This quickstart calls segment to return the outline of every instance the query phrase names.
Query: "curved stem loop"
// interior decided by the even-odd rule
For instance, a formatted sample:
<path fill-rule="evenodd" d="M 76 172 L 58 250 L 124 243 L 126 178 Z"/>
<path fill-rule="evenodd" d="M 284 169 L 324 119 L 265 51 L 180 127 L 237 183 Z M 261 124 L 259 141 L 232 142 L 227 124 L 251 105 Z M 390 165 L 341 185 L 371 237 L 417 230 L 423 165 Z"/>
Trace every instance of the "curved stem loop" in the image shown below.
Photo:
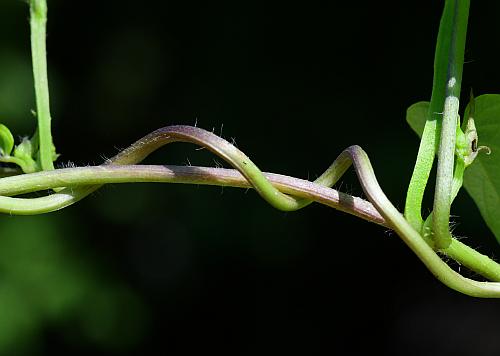
<path fill-rule="evenodd" d="M 56 210 L 72 204 L 99 188 L 103 183 L 135 181 L 166 181 L 182 183 L 217 184 L 248 187 L 250 185 L 268 202 L 279 209 L 286 210 L 295 210 L 308 204 L 314 200 L 394 229 L 436 277 L 448 286 L 465 294 L 480 297 L 500 297 L 500 283 L 474 281 L 462 276 L 450 268 L 422 238 L 419 234 L 390 202 L 378 184 L 373 169 L 366 153 L 358 146 L 352 146 L 343 151 L 326 172 L 313 183 L 294 178 L 271 174 L 263 174 L 248 157 L 227 141 L 207 131 L 195 127 L 183 126 L 169 126 L 155 131 L 141 139 L 99 167 L 86 167 L 45 172 L 4 178 L 0 181 L 0 210 L 20 214 L 31 214 Z M 225 160 L 239 171 L 195 167 L 128 166 L 141 161 L 156 149 L 171 142 L 191 142 L 205 147 Z M 323 186 L 334 184 L 343 174 L 353 164 L 363 189 L 373 205 Z M 67 186 L 63 191 L 44 197 L 28 199 L 4 196 L 62 186 Z M 493 265 L 484 268 L 490 278 L 500 280 L 500 266 L 495 267 L 494 262 L 488 259 Z M 468 253 L 473 256 L 469 248 L 453 239 L 454 244 L 450 254 Z M 296 196 L 284 194 L 279 189 Z M 88 184 L 81 188 L 80 184 Z"/>

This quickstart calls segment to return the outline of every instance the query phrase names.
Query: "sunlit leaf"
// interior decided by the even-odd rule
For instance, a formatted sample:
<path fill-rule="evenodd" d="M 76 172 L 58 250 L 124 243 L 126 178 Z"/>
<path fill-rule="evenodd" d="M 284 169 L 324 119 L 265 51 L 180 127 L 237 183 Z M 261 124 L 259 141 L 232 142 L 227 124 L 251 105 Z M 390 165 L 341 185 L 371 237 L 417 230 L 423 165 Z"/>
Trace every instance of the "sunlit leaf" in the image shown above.
<path fill-rule="evenodd" d="M 472 165 L 465 171 L 464 180 L 464 186 L 475 202 L 488 226 L 493 232 L 500 243 L 500 95 L 492 94 L 479 96 L 475 100 L 475 111 L 474 116 L 476 127 L 478 134 L 478 145 L 488 146 L 491 150 L 491 155 L 479 154 Z"/>

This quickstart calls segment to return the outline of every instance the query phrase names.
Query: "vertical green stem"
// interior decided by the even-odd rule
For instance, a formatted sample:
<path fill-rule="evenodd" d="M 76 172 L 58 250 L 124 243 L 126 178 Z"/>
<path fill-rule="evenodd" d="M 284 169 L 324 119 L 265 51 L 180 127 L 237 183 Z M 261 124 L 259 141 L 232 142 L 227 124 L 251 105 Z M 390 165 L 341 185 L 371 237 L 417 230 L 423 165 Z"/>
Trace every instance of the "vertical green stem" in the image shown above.
<path fill-rule="evenodd" d="M 464 49 L 470 0 L 446 0 L 440 24 L 435 53 L 433 86 L 428 116 L 422 137 L 416 162 L 408 190 L 405 207 L 405 216 L 409 223 L 418 231 L 422 231 L 423 227 L 422 210 L 422 199 L 438 148 L 441 152 L 439 156 L 441 162 L 439 165 L 434 208 L 439 210 L 439 217 L 437 222 L 432 221 L 438 229 L 438 248 L 444 248 L 449 244 L 451 237 L 448 227 L 452 190 L 455 130 L 458 117 L 458 101 L 461 84 Z M 442 129 L 443 121 L 446 127 Z"/>
<path fill-rule="evenodd" d="M 31 44 L 34 80 L 36 100 L 38 128 L 39 148 L 39 160 L 42 170 L 50 170 L 54 169 L 53 162 L 53 145 L 51 131 L 51 122 L 48 81 L 46 54 L 46 35 L 47 7 L 46 0 L 30 0 L 30 14 Z"/>
<path fill-rule="evenodd" d="M 439 150 L 435 192 L 432 230 L 434 235 L 435 246 L 440 249 L 448 247 L 451 242 L 452 237 L 449 231 L 449 219 L 452 200 L 452 189 L 455 145 L 456 143 L 456 121 L 458 117 L 458 113 L 459 101 L 457 97 L 451 96 L 446 98 L 445 105 Z"/>
<path fill-rule="evenodd" d="M 448 66 L 450 44 L 449 39 L 452 35 L 453 1 L 446 0 L 440 23 L 436 44 L 434 63 L 434 74 L 430 105 L 427 119 L 422 136 L 416 161 L 407 194 L 405 206 L 405 216 L 409 223 L 418 231 L 422 230 L 423 221 L 421 213 L 422 209 L 422 202 L 425 190 L 432 168 L 437 150 L 439 139 L 439 133 L 441 129 L 441 116 L 445 99 L 446 81 Z"/>
<path fill-rule="evenodd" d="M 429 113 L 424 129 L 413 173 L 409 185 L 406 199 L 404 215 L 407 220 L 416 231 L 421 231 L 423 225 L 422 212 L 422 202 L 425 190 L 433 164 L 436 152 L 437 140 L 437 134 L 440 130 L 440 122 L 436 119 L 432 113 Z"/>
<path fill-rule="evenodd" d="M 452 238 L 449 229 L 450 210 L 452 201 L 452 193 L 453 172 L 455 156 L 456 136 L 457 125 L 459 118 L 458 113 L 464 55 L 470 0 L 448 0 L 450 8 L 450 21 L 451 31 L 448 60 L 446 94 L 438 155 L 438 161 L 435 194 L 434 199 L 433 230 L 435 243 L 437 248 L 442 249 L 446 248 L 450 245 Z"/>

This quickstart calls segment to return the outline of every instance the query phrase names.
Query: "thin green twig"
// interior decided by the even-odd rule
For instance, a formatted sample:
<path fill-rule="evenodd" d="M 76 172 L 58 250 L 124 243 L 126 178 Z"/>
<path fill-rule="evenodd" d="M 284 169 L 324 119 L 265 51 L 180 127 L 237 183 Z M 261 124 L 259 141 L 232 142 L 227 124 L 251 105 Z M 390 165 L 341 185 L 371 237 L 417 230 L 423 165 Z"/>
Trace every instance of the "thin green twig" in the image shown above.
<path fill-rule="evenodd" d="M 30 19 L 32 59 L 36 101 L 36 112 L 38 125 L 37 132 L 34 134 L 38 136 L 39 150 L 39 162 L 41 170 L 54 170 L 53 159 L 55 152 L 54 152 L 51 128 L 51 121 L 49 91 L 47 70 L 46 47 L 46 36 L 47 6 L 45 0 L 30 0 Z"/>

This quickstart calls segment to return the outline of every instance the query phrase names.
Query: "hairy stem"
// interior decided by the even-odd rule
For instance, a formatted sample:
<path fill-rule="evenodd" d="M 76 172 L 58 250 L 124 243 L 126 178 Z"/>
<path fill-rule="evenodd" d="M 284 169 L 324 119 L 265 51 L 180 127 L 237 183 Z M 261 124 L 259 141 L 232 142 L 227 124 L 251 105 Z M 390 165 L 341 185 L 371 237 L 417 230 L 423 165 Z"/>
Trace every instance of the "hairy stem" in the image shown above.
<path fill-rule="evenodd" d="M 44 201 L 59 194 L 55 194 L 39 198 L 9 198 L 9 196 L 62 187 L 74 187 L 76 192 L 78 187 L 85 186 L 115 183 L 130 183 L 149 182 L 223 186 L 239 188 L 254 188 L 239 171 L 233 169 L 187 166 L 131 165 L 103 165 L 101 166 L 68 168 L 11 177 L 0 180 L 0 212 L 30 214 L 39 214 L 37 200 Z M 282 192 L 293 196 L 298 199 L 310 202 L 314 201 L 348 213 L 377 224 L 385 226 L 385 221 L 372 204 L 363 199 L 345 194 L 331 188 L 309 181 L 283 175 L 270 173 L 263 173 L 264 177 L 274 186 Z M 16 208 L 12 211 L 5 208 L 3 202 L 9 199 L 17 199 L 27 202 L 30 210 L 20 210 Z"/>
<path fill-rule="evenodd" d="M 141 139 L 110 160 L 104 166 L 69 169 L 4 178 L 0 180 L 0 208 L 12 213 L 36 213 L 59 209 L 81 199 L 96 190 L 102 183 L 140 181 L 159 181 L 183 183 L 232 185 L 245 187 L 251 186 L 272 205 L 283 210 L 292 210 L 306 206 L 312 199 L 379 224 L 383 224 L 395 230 L 403 240 L 417 255 L 437 278 L 450 287 L 468 295 L 483 297 L 500 297 L 500 284 L 474 281 L 463 277 L 451 269 L 421 237 L 419 233 L 414 229 L 389 201 L 379 186 L 367 155 L 359 146 L 352 146 L 342 152 L 329 169 L 315 183 L 284 176 L 263 173 L 239 150 L 220 137 L 199 128 L 183 126 L 172 126 L 157 130 Z M 195 143 L 207 148 L 230 163 L 238 172 L 226 170 L 195 167 L 120 166 L 139 162 L 155 150 L 165 144 L 178 141 Z M 338 193 L 334 190 L 318 184 L 333 184 L 348 168 L 353 164 L 363 189 L 373 205 L 356 198 Z M 481 271 L 491 278 L 500 276 L 500 266 L 492 261 L 475 269 L 474 259 L 469 258 L 474 252 L 466 246 L 457 242 L 458 247 L 450 250 L 449 255 L 458 260 L 465 259 L 472 269 Z M 60 192 L 45 197 L 29 199 L 4 196 L 62 186 L 69 187 Z M 279 190 L 296 195 L 286 195 Z M 81 188 L 80 184 L 89 184 Z M 484 256 L 482 263 L 488 259 Z"/>
<path fill-rule="evenodd" d="M 488 282 L 479 282 L 464 277 L 454 271 L 445 263 L 441 259 L 428 244 L 424 241 L 420 235 L 398 211 L 387 198 L 379 186 L 368 158 L 365 152 L 361 150 L 352 151 L 352 157 L 358 177 L 363 188 L 369 199 L 389 224 L 437 278 L 449 287 L 468 295 L 479 297 L 500 297 L 500 283 Z"/>
<path fill-rule="evenodd" d="M 254 163 L 242 152 L 225 140 L 207 131 L 195 127 L 183 126 L 171 126 L 157 130 L 141 139 L 114 157 L 107 161 L 105 165 L 122 165 L 139 163 L 153 151 L 166 144 L 174 142 L 191 142 L 205 147 L 225 160 L 238 170 L 248 180 L 261 196 L 273 206 L 280 210 L 289 211 L 296 210 L 310 203 L 309 200 L 299 199 L 283 194 L 270 183 Z M 99 188 L 99 184 L 80 188 L 68 188 L 53 196 L 53 201 L 49 204 L 45 199 L 50 197 L 37 198 L 41 200 L 30 199 L 31 205 L 22 204 L 23 200 L 8 200 L 9 198 L 3 197 L 4 205 L 0 204 L 0 209 L 15 214 L 28 214 L 46 212 L 59 209 L 72 204 Z M 331 186 L 339 179 L 350 165 L 350 161 L 341 155 L 317 180 L 320 184 Z M 9 179 L 0 179 L 0 187 L 8 187 Z M 12 189 L 13 185 L 6 189 L 0 188 L 4 195 L 9 195 L 8 189 Z M 23 190 L 17 181 L 14 189 Z M 17 179 L 28 179 L 29 175 L 14 178 Z"/>
<path fill-rule="evenodd" d="M 440 251 L 442 253 L 458 262 L 462 265 L 470 269 L 488 279 L 494 281 L 500 281 L 500 265 L 491 259 L 466 245 L 455 239 L 452 239 L 450 244 L 447 248 Z"/>

